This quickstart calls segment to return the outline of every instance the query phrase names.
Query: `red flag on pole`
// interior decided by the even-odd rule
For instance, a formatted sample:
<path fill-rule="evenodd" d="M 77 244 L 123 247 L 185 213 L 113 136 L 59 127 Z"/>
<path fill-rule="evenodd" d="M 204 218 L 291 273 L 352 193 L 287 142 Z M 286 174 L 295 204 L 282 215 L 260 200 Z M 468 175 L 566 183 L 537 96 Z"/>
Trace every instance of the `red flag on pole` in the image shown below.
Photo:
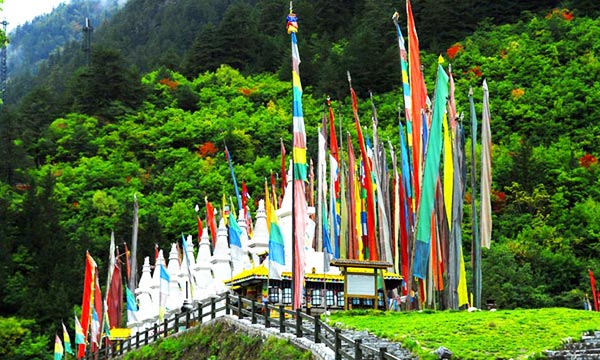
<path fill-rule="evenodd" d="M 114 263 L 114 268 L 107 297 L 108 315 L 109 323 L 110 321 L 109 329 L 121 327 L 121 322 L 123 303 L 123 290 L 120 261 L 118 260 Z M 117 248 L 117 259 L 119 259 L 119 253 Z"/>
<path fill-rule="evenodd" d="M 201 242 L 201 238 L 203 234 L 203 230 L 201 218 L 198 216 L 197 215 L 198 232 L 198 240 L 199 244 Z"/>
<path fill-rule="evenodd" d="M 85 356 L 86 344 L 88 337 L 88 333 L 90 326 L 92 311 L 92 307 L 93 293 L 95 281 L 94 279 L 96 272 L 97 265 L 89 253 L 86 251 L 86 264 L 84 278 L 84 286 L 82 304 L 81 322 L 83 333 L 84 343 L 78 345 L 78 351 L 77 358 L 81 358 Z"/>
<path fill-rule="evenodd" d="M 371 164 L 366 151 L 365 143 L 360 125 L 358 114 L 357 98 L 355 92 L 350 83 L 350 89 L 352 101 L 352 107 L 355 121 L 355 125 L 357 132 L 358 140 L 360 147 L 364 170 L 364 186 L 366 191 L 367 209 L 367 241 L 369 253 L 369 260 L 379 260 L 379 256 L 377 246 L 375 232 L 375 215 L 374 192 L 373 188 Z M 348 80 L 350 81 L 350 75 L 348 72 Z"/>
<path fill-rule="evenodd" d="M 213 249 L 215 245 L 216 247 L 216 240 L 217 228 L 215 216 L 214 212 L 214 208 L 209 201 L 205 198 L 207 213 L 207 226 L 209 227 L 211 234 Z"/>
<path fill-rule="evenodd" d="M 595 280 L 593 273 L 591 269 L 588 269 L 589 275 L 590 277 L 591 287 L 594 303 L 594 308 L 597 313 L 598 311 L 598 295 L 596 291 Z"/>

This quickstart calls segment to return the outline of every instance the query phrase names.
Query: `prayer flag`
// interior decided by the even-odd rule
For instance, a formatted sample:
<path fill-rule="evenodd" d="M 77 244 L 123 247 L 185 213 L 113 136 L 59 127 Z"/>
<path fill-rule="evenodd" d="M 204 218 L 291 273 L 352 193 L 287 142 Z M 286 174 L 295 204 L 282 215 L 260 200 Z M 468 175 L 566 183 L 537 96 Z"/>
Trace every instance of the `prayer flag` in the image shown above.
<path fill-rule="evenodd" d="M 64 354 L 64 349 L 61 341 L 58 335 L 56 333 L 55 337 L 54 356 L 54 360 L 61 360 Z"/>
<path fill-rule="evenodd" d="M 448 92 L 448 77 L 441 65 L 438 65 L 438 73 L 437 78 L 432 122 L 429 139 L 422 184 L 422 189 L 419 207 L 414 264 L 413 265 L 413 272 L 414 276 L 425 280 L 427 273 L 427 266 L 430 252 L 431 228 L 431 220 L 433 212 L 436 187 L 439 174 L 440 159 L 442 144 L 442 124 L 446 107 Z"/>
<path fill-rule="evenodd" d="M 71 342 L 69 334 L 63 322 L 62 324 L 63 332 L 64 348 L 65 352 L 69 354 L 74 355 L 74 353 L 71 347 Z"/>
<path fill-rule="evenodd" d="M 75 344 L 78 345 L 82 344 L 85 345 L 85 338 L 82 327 L 76 315 L 75 318 Z"/>
<path fill-rule="evenodd" d="M 293 218 L 294 225 L 293 238 L 294 254 L 293 265 L 293 310 L 301 308 L 304 284 L 305 249 L 306 223 L 308 212 L 305 194 L 305 183 L 307 179 L 306 140 L 302 102 L 302 89 L 299 70 L 300 59 L 296 35 L 298 29 L 297 16 L 291 10 L 287 18 L 287 31 L 291 36 L 292 58 L 293 111 L 293 178 L 294 182 L 293 193 L 293 207 L 294 211 Z"/>
<path fill-rule="evenodd" d="M 483 86 L 483 105 L 481 142 L 482 140 L 481 186 L 481 245 L 486 248 L 490 248 L 492 231 L 491 201 L 492 163 L 491 149 L 492 145 L 491 137 L 490 120 L 489 97 L 487 82 L 484 79 Z"/>
<path fill-rule="evenodd" d="M 127 311 L 128 323 L 133 323 L 138 321 L 137 316 L 138 309 L 136 300 L 134 295 L 126 286 L 126 295 Z"/>

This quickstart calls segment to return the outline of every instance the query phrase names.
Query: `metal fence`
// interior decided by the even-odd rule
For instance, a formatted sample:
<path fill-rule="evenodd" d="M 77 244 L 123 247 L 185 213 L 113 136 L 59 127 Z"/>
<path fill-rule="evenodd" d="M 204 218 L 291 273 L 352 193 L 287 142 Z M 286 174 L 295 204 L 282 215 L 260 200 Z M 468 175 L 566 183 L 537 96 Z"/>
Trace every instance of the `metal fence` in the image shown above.
<path fill-rule="evenodd" d="M 330 326 L 321 320 L 319 315 L 312 316 L 300 310 L 286 309 L 284 305 L 275 305 L 258 302 L 239 296 L 226 293 L 220 296 L 211 298 L 206 301 L 199 303 L 188 311 L 182 311 L 169 319 L 165 318 L 161 324 L 155 323 L 152 327 L 140 332 L 124 340 L 116 340 L 103 347 L 96 352 L 86 352 L 85 360 L 103 360 L 125 355 L 126 353 L 155 342 L 160 338 L 167 337 L 200 325 L 209 320 L 215 319 L 223 314 L 227 315 L 236 314 L 239 319 L 248 318 L 252 324 L 261 324 L 268 328 L 278 328 L 280 333 L 290 333 L 299 337 L 305 337 L 317 343 L 322 343 L 333 351 L 336 359 L 362 360 L 366 358 L 386 360 L 401 360 L 383 348 L 374 348 L 365 344 L 359 339 L 352 339 L 341 334 L 341 329 Z"/>

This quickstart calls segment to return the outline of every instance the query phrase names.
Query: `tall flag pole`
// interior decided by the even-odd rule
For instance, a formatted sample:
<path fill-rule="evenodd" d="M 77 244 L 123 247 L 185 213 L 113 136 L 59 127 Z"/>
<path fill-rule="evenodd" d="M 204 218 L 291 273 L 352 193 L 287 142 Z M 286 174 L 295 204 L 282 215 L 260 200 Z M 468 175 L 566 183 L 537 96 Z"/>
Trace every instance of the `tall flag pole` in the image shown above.
<path fill-rule="evenodd" d="M 392 188 L 392 209 L 391 236 L 394 272 L 397 274 L 401 274 L 400 267 L 400 231 L 401 226 L 400 215 L 400 208 L 401 204 L 400 199 L 400 177 L 397 166 L 397 157 L 392 144 L 388 139 L 388 145 L 390 150 L 390 154 L 393 170 L 392 177 L 393 175 Z"/>
<path fill-rule="evenodd" d="M 476 160 L 477 125 L 477 121 L 474 104 L 472 88 L 470 89 L 468 95 L 470 104 L 471 124 L 471 157 L 472 161 L 471 168 L 472 205 L 472 238 L 473 278 L 473 289 L 474 297 L 472 306 L 479 308 L 481 307 L 481 293 L 482 283 L 481 260 L 481 245 L 479 237 L 479 232 L 476 199 L 477 195 L 476 170 L 477 165 Z"/>
<path fill-rule="evenodd" d="M 396 28 L 398 40 L 401 70 L 402 77 L 404 106 L 405 117 L 407 121 L 407 125 L 412 122 L 412 104 L 408 72 L 409 72 L 408 64 L 407 53 L 405 46 L 405 41 L 403 36 L 398 22 L 399 16 L 398 12 L 395 12 L 392 18 Z"/>
<path fill-rule="evenodd" d="M 375 211 L 374 196 L 371 165 L 367 153 L 358 115 L 357 98 L 351 83 L 351 79 L 350 72 L 347 72 L 348 79 L 352 100 L 352 106 L 360 149 L 363 162 L 364 172 L 364 182 L 366 191 L 367 223 L 367 237 L 368 259 L 371 260 L 379 260 L 378 250 L 375 233 Z"/>
<path fill-rule="evenodd" d="M 452 221 L 450 244 L 449 254 L 455 258 L 449 258 L 449 267 L 448 276 L 452 275 L 455 279 L 454 282 L 456 286 L 452 285 L 451 290 L 456 288 L 457 294 L 457 301 L 456 308 L 465 305 L 469 303 L 466 274 L 462 244 L 462 229 L 463 209 L 466 181 L 466 168 L 464 131 L 462 122 L 457 124 L 454 130 L 454 141 L 453 145 L 454 151 L 454 179 L 453 198 Z M 451 248 L 454 244 L 454 249 Z"/>
<path fill-rule="evenodd" d="M 491 202 L 490 198 L 492 175 L 492 164 L 491 149 L 492 145 L 490 123 L 489 94 L 487 83 L 484 79 L 483 84 L 483 101 L 482 124 L 482 153 L 481 176 L 481 246 L 490 249 L 492 229 Z"/>
<path fill-rule="evenodd" d="M 326 229 L 328 229 L 327 214 L 327 202 L 326 198 L 327 186 L 325 178 L 326 174 L 326 151 L 325 129 L 319 128 L 317 132 L 318 140 L 317 174 L 317 181 L 318 185 L 317 190 L 317 201 L 318 207 L 315 209 L 317 217 L 316 225 L 315 240 L 313 246 L 317 252 L 323 251 L 323 242 Z"/>
<path fill-rule="evenodd" d="M 131 269 L 131 275 L 128 285 L 130 290 L 134 292 L 137 285 L 137 250 L 138 230 L 139 226 L 138 207 L 139 209 L 137 195 L 134 192 L 133 226 L 132 238 L 131 263 L 130 267 Z"/>
<path fill-rule="evenodd" d="M 411 244 L 409 235 L 412 234 L 411 228 L 413 223 L 412 220 L 411 182 L 410 171 L 409 152 L 405 138 L 404 130 L 401 123 L 400 125 L 401 167 L 401 179 L 399 184 L 400 214 L 400 240 L 401 272 L 404 282 L 404 295 L 408 295 L 408 285 L 410 278 L 410 260 L 409 253 L 411 253 L 410 244 Z"/>
<path fill-rule="evenodd" d="M 345 257 L 347 252 L 345 239 L 341 239 L 341 225 L 340 182 L 340 163 L 339 150 L 335 127 L 335 117 L 331 105 L 331 100 L 329 96 L 327 98 L 327 102 L 329 117 L 329 129 L 330 161 L 331 165 L 330 170 L 330 174 L 333 184 L 332 183 L 333 190 L 330 194 L 331 201 L 330 213 L 331 222 L 330 226 L 333 244 L 336 244 L 335 248 L 336 258 Z"/>
<path fill-rule="evenodd" d="M 348 259 L 362 259 L 362 245 L 362 240 L 360 236 L 360 209 L 357 205 L 357 199 L 359 199 L 359 195 L 357 194 L 355 185 L 356 181 L 355 170 L 356 166 L 356 162 L 351 140 L 348 132 L 347 136 L 348 140 L 347 142 L 348 146 L 348 193 L 349 213 L 348 218 L 349 222 L 348 241 Z"/>
<path fill-rule="evenodd" d="M 296 35 L 298 29 L 297 16 L 293 13 L 292 2 L 290 2 L 290 12 L 287 18 L 287 32 L 291 35 L 292 61 L 293 105 L 293 166 L 292 170 L 293 174 L 293 238 L 294 242 L 293 249 L 293 310 L 301 308 L 304 284 L 305 248 L 306 225 L 307 215 L 307 206 L 305 192 L 305 185 L 307 178 L 306 143 L 306 137 L 303 114 L 302 101 L 302 89 L 299 72 L 299 68 L 300 60 Z"/>
<path fill-rule="evenodd" d="M 418 278 L 425 280 L 428 272 L 428 263 L 430 251 L 430 243 L 432 231 L 431 227 L 437 181 L 439 174 L 440 159 L 442 144 L 442 123 L 445 111 L 448 94 L 448 77 L 440 63 L 438 67 L 432 123 L 429 138 L 424 170 L 421 196 L 418 209 L 417 230 L 417 235 L 415 243 L 415 252 L 413 268 L 413 275 Z"/>

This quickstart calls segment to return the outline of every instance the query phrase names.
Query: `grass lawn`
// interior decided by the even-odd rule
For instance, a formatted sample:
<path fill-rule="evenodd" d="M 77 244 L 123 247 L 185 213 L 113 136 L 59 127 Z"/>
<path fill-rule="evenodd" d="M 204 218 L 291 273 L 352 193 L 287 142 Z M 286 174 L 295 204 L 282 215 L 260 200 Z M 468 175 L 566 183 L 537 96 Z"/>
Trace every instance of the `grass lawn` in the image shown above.
<path fill-rule="evenodd" d="M 359 330 L 367 330 L 372 333 L 399 342 L 423 359 L 438 359 L 431 353 L 441 345 L 452 351 L 457 359 L 506 359 L 543 358 L 542 351 L 561 348 L 562 339 L 570 337 L 578 341 L 587 330 L 600 330 L 600 313 L 562 308 L 545 308 L 545 309 L 482 311 L 471 312 L 463 311 L 384 312 L 378 311 L 352 311 L 331 313 L 328 321 L 333 324 L 341 323 L 345 326 Z"/>

